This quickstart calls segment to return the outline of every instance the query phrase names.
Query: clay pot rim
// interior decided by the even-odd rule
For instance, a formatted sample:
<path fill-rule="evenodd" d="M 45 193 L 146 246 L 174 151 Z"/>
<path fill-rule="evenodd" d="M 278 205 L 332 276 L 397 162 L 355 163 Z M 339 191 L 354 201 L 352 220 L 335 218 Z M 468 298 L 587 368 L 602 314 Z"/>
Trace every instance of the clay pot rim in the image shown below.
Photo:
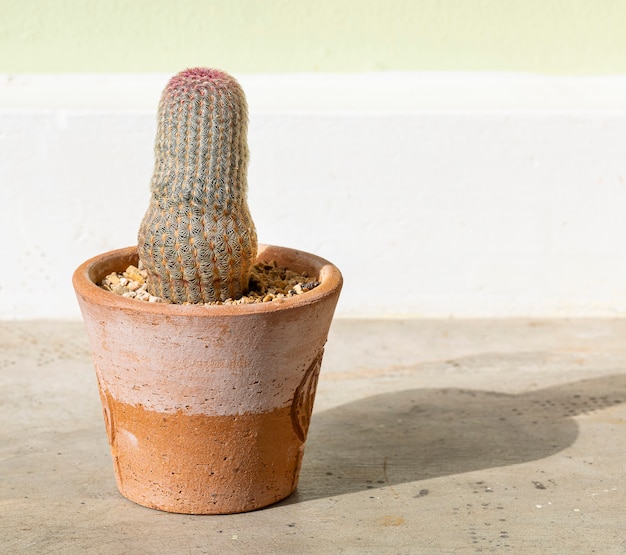
<path fill-rule="evenodd" d="M 296 271 L 306 271 L 310 274 L 315 275 L 320 284 L 310 291 L 298 296 L 261 303 L 234 305 L 187 305 L 160 303 L 152 303 L 124 297 L 98 287 L 95 283 L 111 272 L 124 270 L 129 264 L 136 263 L 138 257 L 136 246 L 122 248 L 99 254 L 82 263 L 75 271 L 72 278 L 72 283 L 77 294 L 84 298 L 88 298 L 90 303 L 138 312 L 174 316 L 215 317 L 213 316 L 242 316 L 252 314 L 267 313 L 310 305 L 339 292 L 343 284 L 342 274 L 336 266 L 327 260 L 310 253 L 285 247 L 271 245 L 259 244 L 257 260 L 270 261 L 275 260 L 280 264 Z"/>

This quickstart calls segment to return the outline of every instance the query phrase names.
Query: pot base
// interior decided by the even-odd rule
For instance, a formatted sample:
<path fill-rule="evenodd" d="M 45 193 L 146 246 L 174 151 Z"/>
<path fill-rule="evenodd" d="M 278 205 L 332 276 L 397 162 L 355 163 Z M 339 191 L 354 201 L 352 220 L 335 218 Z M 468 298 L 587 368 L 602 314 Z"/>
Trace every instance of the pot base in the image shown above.
<path fill-rule="evenodd" d="M 296 489 L 304 446 L 294 430 L 290 407 L 274 410 L 269 413 L 216 416 L 178 413 L 170 414 L 148 410 L 143 407 L 120 403 L 109 396 L 103 402 L 105 418 L 108 429 L 118 488 L 125 497 L 141 505 L 169 512 L 192 514 L 223 514 L 249 511 L 270 505 L 287 497 Z"/>

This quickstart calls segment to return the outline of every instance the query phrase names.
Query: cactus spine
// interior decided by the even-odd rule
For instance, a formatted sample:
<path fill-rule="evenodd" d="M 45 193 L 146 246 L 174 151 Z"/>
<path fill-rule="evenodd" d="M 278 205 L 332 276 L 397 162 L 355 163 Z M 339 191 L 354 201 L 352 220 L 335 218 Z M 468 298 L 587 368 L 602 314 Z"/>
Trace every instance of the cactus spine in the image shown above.
<path fill-rule="evenodd" d="M 234 78 L 222 71 L 197 68 L 181 72 L 170 80 L 162 94 L 158 111 L 158 125 L 155 148 L 155 165 L 152 179 L 150 204 L 141 224 L 138 236 L 139 257 L 148 273 L 148 289 L 150 293 L 177 303 L 199 303 L 238 298 L 247 292 L 250 271 L 256 257 L 257 248 L 256 231 L 247 206 L 247 106 L 243 90 Z"/>

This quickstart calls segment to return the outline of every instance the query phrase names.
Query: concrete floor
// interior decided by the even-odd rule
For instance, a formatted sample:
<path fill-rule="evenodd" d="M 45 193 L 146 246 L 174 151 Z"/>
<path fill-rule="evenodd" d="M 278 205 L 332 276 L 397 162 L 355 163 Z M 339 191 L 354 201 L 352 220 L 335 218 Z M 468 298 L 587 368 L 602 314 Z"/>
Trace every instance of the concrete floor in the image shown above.
<path fill-rule="evenodd" d="M 321 553 L 426 554 L 433 553 L 626 554 L 626 320 L 508 321 L 335 320 L 329 339 L 298 492 L 285 501 L 254 513 L 225 516 L 190 516 L 162 513 L 136 505 L 117 494 L 86 337 L 80 323 L 46 322 L 0 322 L 0 554 L 124 554 L 139 553 L 210 554 Z"/>

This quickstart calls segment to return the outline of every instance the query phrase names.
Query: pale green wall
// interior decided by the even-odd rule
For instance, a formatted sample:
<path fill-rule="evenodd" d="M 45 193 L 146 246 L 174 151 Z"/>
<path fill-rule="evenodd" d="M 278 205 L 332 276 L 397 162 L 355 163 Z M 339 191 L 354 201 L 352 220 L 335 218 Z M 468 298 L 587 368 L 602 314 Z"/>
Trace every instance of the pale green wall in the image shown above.
<path fill-rule="evenodd" d="M 171 72 L 194 65 L 220 67 L 232 72 L 355 72 L 377 70 L 436 70 L 515 71 L 568 74 L 626 73 L 626 0 L 0 0 L 0 73 L 49 72 Z"/>

